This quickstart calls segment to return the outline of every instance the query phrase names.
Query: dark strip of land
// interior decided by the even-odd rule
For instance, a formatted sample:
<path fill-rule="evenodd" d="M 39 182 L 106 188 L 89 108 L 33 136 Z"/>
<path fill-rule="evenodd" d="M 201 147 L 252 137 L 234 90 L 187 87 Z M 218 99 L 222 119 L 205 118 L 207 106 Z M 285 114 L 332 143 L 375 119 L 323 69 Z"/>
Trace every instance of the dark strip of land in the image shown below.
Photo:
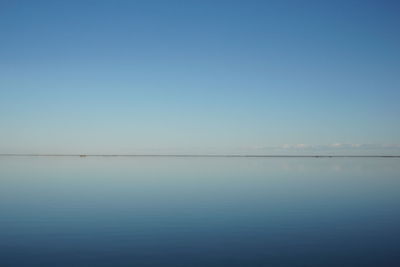
<path fill-rule="evenodd" d="M 243 154 L 0 154 L 0 156 L 25 157 L 207 157 L 240 158 L 290 158 L 400 158 L 400 155 L 265 155 Z"/>

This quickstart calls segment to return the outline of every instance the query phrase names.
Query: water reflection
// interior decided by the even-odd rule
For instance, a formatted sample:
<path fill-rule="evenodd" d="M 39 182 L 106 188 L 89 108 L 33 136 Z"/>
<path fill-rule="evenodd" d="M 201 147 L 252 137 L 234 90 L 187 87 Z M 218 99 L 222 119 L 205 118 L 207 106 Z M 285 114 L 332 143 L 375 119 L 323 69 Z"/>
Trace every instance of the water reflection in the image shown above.
<path fill-rule="evenodd" d="M 349 158 L 87 158 L 10 158 L 2 157 L 0 163 L 0 265 L 9 266 L 256 266 L 399 266 L 400 216 L 400 172 L 399 159 Z"/>

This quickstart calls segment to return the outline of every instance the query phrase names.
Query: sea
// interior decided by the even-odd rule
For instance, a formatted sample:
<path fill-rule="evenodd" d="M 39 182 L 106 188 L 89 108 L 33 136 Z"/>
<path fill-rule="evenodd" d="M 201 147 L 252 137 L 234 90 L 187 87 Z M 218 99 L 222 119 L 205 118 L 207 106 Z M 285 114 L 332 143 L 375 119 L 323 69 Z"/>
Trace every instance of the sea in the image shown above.
<path fill-rule="evenodd" d="M 224 157 L 155 157 L 0 156 L 0 266 L 244 266 L 301 267 L 400 266 L 400 158 L 378 158 Z"/>

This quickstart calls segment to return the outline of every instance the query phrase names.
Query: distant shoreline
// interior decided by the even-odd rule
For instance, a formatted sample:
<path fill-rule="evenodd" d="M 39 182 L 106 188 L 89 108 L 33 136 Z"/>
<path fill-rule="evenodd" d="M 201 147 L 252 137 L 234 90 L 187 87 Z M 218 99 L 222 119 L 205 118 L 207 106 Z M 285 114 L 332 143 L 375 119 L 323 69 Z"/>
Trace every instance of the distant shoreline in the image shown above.
<path fill-rule="evenodd" d="M 226 158 L 400 158 L 400 155 L 265 155 L 243 154 L 0 154 L 0 156 L 7 157 L 5 156 L 14 157 L 203 157 Z"/>

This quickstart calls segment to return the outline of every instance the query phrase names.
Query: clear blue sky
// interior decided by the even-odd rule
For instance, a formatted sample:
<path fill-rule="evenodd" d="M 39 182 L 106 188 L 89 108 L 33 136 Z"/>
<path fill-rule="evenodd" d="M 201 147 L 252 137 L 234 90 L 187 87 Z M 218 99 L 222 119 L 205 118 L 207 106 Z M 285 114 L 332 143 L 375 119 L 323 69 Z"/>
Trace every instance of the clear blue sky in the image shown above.
<path fill-rule="evenodd" d="M 0 153 L 139 153 L 168 152 L 265 153 L 277 150 L 319 149 L 354 148 L 367 147 L 383 153 L 400 145 L 400 5 L 398 1 L 124 1 L 22 1 L 0 0 Z"/>

